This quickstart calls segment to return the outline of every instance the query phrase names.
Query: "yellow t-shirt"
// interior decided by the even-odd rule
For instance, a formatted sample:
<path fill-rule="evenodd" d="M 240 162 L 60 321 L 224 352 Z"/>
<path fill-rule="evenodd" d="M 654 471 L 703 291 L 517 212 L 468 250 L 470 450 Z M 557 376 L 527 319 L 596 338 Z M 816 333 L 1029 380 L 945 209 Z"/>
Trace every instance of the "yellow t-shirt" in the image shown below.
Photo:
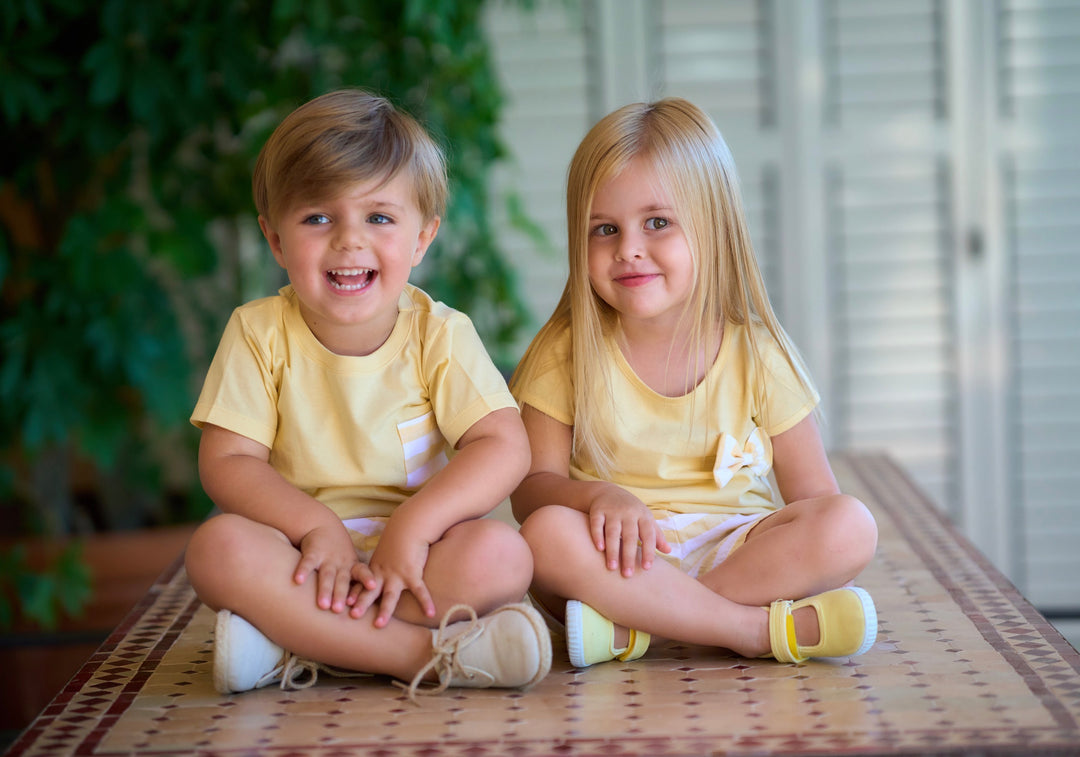
<path fill-rule="evenodd" d="M 517 407 L 500 372 L 493 365 L 468 316 L 432 300 L 426 293 L 410 284 L 401 295 L 397 322 L 388 340 L 372 354 L 360 357 L 338 355 L 323 347 L 303 321 L 296 294 L 288 285 L 276 296 L 260 299 L 237 308 L 228 322 L 190 421 L 199 427 L 210 422 L 269 447 L 271 465 L 291 483 L 327 505 L 343 519 L 388 515 L 445 464 L 454 444 L 474 423 L 498 408 Z"/>
<path fill-rule="evenodd" d="M 611 411 L 598 414 L 600 438 L 607 439 L 613 452 L 614 469 L 606 479 L 630 491 L 654 511 L 735 514 L 770 512 L 783 506 L 770 486 L 771 445 L 767 439 L 789 429 L 810 414 L 820 398 L 803 387 L 775 340 L 762 325 L 753 327 L 762 360 L 755 359 L 746 326 L 727 323 L 716 360 L 698 387 L 681 397 L 663 397 L 640 380 L 613 341 L 606 344 L 612 395 Z M 569 426 L 574 422 L 570 342 L 568 330 L 553 339 L 550 352 L 542 357 L 543 364 L 529 383 L 516 389 L 517 400 Z M 595 471 L 577 459 L 570 460 L 570 477 L 576 480 L 600 480 Z"/>

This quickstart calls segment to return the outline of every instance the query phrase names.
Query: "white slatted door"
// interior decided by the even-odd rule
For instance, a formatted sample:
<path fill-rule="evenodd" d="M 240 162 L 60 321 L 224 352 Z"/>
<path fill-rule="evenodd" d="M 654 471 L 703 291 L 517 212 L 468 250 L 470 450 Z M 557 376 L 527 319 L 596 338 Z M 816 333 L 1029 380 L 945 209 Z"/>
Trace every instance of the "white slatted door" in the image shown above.
<path fill-rule="evenodd" d="M 495 207 L 502 209 L 500 243 L 517 266 L 521 293 L 535 320 L 534 327 L 521 336 L 520 352 L 551 313 L 565 283 L 567 272 L 566 254 L 565 183 L 566 170 L 574 150 L 591 123 L 589 73 L 592 68 L 587 51 L 585 11 L 578 3 L 538 2 L 534 11 L 525 13 L 517 3 L 490 2 L 484 21 L 493 43 L 493 54 L 507 100 L 500 133 L 511 155 L 508 165 L 501 166 L 493 181 L 498 200 Z M 509 212 L 502 204 L 508 191 L 519 198 L 521 211 L 547 235 L 544 244 L 512 226 Z"/>
<path fill-rule="evenodd" d="M 941 4 L 926 0 L 900 3 L 830 0 L 821 4 L 823 86 L 826 258 L 833 385 L 833 445 L 846 448 L 888 450 L 910 471 L 939 505 L 954 513 L 959 509 L 956 469 L 956 375 L 949 186 L 953 162 L 948 151 Z"/>
<path fill-rule="evenodd" d="M 1076 124 L 1080 113 L 1080 2 L 1056 0 L 1010 0 L 1000 3 L 994 22 L 998 80 L 996 108 L 1000 121 L 997 135 L 1002 209 L 1007 267 L 1011 377 L 1008 461 L 1020 529 L 1018 582 L 1028 598 L 1042 610 L 1080 610 L 1080 412 L 1080 149 Z"/>

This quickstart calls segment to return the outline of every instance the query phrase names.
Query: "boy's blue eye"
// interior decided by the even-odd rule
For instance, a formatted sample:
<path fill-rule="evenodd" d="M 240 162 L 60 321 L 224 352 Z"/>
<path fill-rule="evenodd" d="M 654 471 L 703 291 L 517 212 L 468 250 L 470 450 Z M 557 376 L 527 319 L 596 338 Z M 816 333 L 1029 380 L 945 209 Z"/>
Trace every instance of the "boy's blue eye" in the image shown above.
<path fill-rule="evenodd" d="M 378 213 L 376 213 L 369 216 L 368 221 L 375 224 L 388 224 L 392 223 L 392 219 L 388 216 Z"/>
<path fill-rule="evenodd" d="M 303 222 L 304 224 L 313 225 L 318 225 L 328 223 L 329 221 L 328 216 L 321 214 L 314 214 L 305 218 Z"/>

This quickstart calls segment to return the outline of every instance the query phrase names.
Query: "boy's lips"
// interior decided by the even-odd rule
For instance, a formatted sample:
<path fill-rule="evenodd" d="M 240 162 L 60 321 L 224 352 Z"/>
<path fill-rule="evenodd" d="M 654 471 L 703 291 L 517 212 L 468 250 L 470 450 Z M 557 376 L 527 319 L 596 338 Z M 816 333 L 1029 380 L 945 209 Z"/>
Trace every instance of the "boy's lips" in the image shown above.
<path fill-rule="evenodd" d="M 369 286 L 376 279 L 377 271 L 366 268 L 342 268 L 327 270 L 326 277 L 332 288 L 342 291 L 359 291 Z"/>

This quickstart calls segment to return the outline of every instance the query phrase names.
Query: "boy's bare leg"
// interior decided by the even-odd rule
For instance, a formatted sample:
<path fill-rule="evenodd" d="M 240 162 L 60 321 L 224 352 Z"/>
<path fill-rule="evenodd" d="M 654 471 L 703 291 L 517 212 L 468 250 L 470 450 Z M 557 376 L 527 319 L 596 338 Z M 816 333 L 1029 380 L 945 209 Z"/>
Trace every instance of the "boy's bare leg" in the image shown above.
<path fill-rule="evenodd" d="M 244 618 L 278 645 L 300 657 L 351 670 L 390 675 L 408 682 L 432 657 L 432 634 L 427 625 L 437 625 L 439 618 L 425 620 L 424 625 L 411 623 L 396 617 L 383 629 L 373 627 L 374 609 L 360 619 L 318 608 L 315 603 L 316 580 L 297 585 L 291 578 L 301 555 L 278 530 L 238 516 L 220 515 L 206 522 L 194 535 L 188 547 L 186 561 L 189 578 L 198 596 L 214 610 L 225 608 Z M 457 599 L 497 605 L 506 604 L 475 580 L 476 560 L 458 558 L 458 571 L 453 564 L 453 554 L 466 537 L 513 545 L 513 540 L 501 537 L 499 530 L 480 527 L 490 533 L 464 529 L 432 547 L 425 578 L 439 609 L 448 609 Z M 399 614 L 420 616 L 419 606 L 411 598 Z M 522 586 L 527 583 L 527 574 L 517 581 Z M 455 586 L 453 593 L 447 593 L 447 586 Z M 513 553 L 513 546 L 502 546 Z"/>
<path fill-rule="evenodd" d="M 420 625 L 437 627 L 445 612 L 456 604 L 470 605 L 480 617 L 505 604 L 522 601 L 527 591 L 533 571 L 532 555 L 528 546 L 514 528 L 493 518 L 463 521 L 449 529 L 440 541 L 431 546 L 424 574 L 424 580 L 436 606 L 435 618 L 424 617 L 419 605 L 409 592 L 403 593 L 394 615 L 397 619 Z"/>

